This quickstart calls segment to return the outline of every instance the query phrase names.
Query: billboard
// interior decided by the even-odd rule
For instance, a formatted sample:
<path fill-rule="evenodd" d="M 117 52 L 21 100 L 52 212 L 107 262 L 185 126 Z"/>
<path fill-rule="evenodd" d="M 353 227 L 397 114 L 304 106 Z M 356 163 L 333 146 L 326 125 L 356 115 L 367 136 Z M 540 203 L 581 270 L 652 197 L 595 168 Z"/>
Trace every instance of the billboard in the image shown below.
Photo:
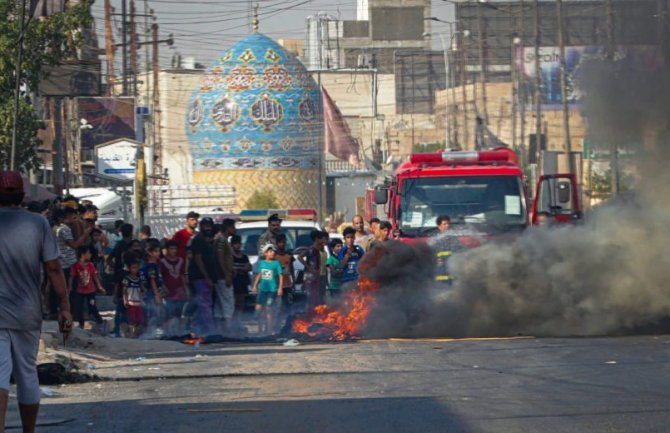
<path fill-rule="evenodd" d="M 120 181 L 132 181 L 135 177 L 135 171 L 137 155 L 137 151 L 139 143 L 135 140 L 119 139 L 111 142 L 96 146 L 95 150 L 96 162 L 96 173 L 102 177 L 109 178 Z"/>
<path fill-rule="evenodd" d="M 542 105 L 548 109 L 554 109 L 558 105 L 562 104 L 560 77 L 560 47 L 540 47 L 539 53 L 542 84 Z M 604 57 L 604 49 L 600 46 L 572 46 L 565 48 L 565 55 L 567 78 L 567 93 L 568 103 L 574 106 L 579 103 L 580 93 L 574 81 L 574 74 L 585 59 Z M 614 58 L 618 61 L 622 61 L 631 67 L 644 69 L 653 68 L 659 64 L 657 47 L 649 46 L 618 46 L 615 51 Z M 527 98 L 527 103 L 532 104 L 532 95 L 535 85 L 536 70 L 535 65 L 535 52 L 534 47 L 520 47 L 516 49 L 516 68 L 522 81 Z"/>
<path fill-rule="evenodd" d="M 95 146 L 122 138 L 135 139 L 135 99 L 131 97 L 81 97 L 77 99 L 78 115 L 80 123 L 81 141 L 81 148 L 87 150 L 93 150 Z"/>
<path fill-rule="evenodd" d="M 78 60 L 54 66 L 48 65 L 43 65 L 43 70 L 46 75 L 39 83 L 39 91 L 41 96 L 67 97 L 84 96 L 97 96 L 101 94 L 100 84 L 101 66 L 100 61 L 82 61 Z"/>

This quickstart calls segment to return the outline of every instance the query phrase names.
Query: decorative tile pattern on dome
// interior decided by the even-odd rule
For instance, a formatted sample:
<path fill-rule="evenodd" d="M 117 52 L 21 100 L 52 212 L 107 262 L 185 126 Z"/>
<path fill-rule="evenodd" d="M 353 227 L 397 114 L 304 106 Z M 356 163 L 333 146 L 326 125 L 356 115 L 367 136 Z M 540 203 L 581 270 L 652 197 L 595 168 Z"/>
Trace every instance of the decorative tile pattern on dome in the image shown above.
<path fill-rule="evenodd" d="M 284 112 L 284 109 L 282 105 L 277 99 L 271 98 L 270 94 L 266 93 L 258 98 L 251 106 L 251 118 L 260 125 L 262 125 L 265 132 L 270 132 L 275 125 L 282 121 Z"/>
<path fill-rule="evenodd" d="M 217 123 L 221 128 L 221 132 L 227 132 L 231 126 L 235 124 L 239 120 L 240 112 L 238 104 L 231 99 L 229 95 L 225 95 L 224 98 L 215 103 L 212 107 L 211 114 L 213 121 Z"/>
<path fill-rule="evenodd" d="M 274 65 L 269 67 L 264 70 L 264 78 L 266 86 L 271 90 L 276 90 L 283 91 L 288 89 L 291 85 L 291 78 L 288 71 L 284 66 Z"/>
<path fill-rule="evenodd" d="M 195 132 L 198 126 L 202 120 L 204 116 L 204 107 L 200 98 L 201 97 L 196 97 L 190 105 L 188 112 L 188 122 L 191 127 L 191 131 Z"/>
<path fill-rule="evenodd" d="M 256 59 L 252 50 L 251 49 L 247 49 L 240 55 L 239 59 L 245 63 L 248 63 Z"/>
<path fill-rule="evenodd" d="M 251 169 L 271 172 L 278 169 L 287 170 L 318 170 L 319 164 L 315 164 L 323 147 L 323 116 L 319 89 L 302 64 L 271 39 L 259 33 L 253 33 L 221 54 L 213 63 L 205 74 L 200 88 L 194 91 L 190 100 L 188 114 L 185 124 L 193 161 L 194 179 L 200 170 L 215 170 L 230 171 Z M 204 142 L 212 143 L 204 148 Z"/>
<path fill-rule="evenodd" d="M 252 67 L 244 65 L 232 69 L 230 73 L 225 79 L 227 88 L 234 91 L 242 91 L 251 88 L 256 77 L 257 71 Z"/>
<path fill-rule="evenodd" d="M 280 141 L 280 145 L 282 149 L 286 152 L 290 150 L 295 144 L 295 142 L 292 138 L 288 137 L 281 140 Z"/>
<path fill-rule="evenodd" d="M 314 120 L 318 113 L 316 105 L 309 95 L 306 95 L 305 98 L 300 101 L 298 108 L 300 118 L 308 122 L 310 122 Z"/>
<path fill-rule="evenodd" d="M 221 57 L 220 62 L 221 64 L 229 62 L 232 58 L 232 53 L 231 51 L 228 51 Z"/>
<path fill-rule="evenodd" d="M 277 63 L 281 58 L 273 49 L 269 48 L 268 48 L 267 52 L 266 50 L 265 58 L 270 61 L 274 63 Z"/>
<path fill-rule="evenodd" d="M 247 139 L 242 139 L 237 142 L 237 145 L 239 149 L 243 153 L 249 153 L 251 150 L 255 145 L 251 140 Z"/>

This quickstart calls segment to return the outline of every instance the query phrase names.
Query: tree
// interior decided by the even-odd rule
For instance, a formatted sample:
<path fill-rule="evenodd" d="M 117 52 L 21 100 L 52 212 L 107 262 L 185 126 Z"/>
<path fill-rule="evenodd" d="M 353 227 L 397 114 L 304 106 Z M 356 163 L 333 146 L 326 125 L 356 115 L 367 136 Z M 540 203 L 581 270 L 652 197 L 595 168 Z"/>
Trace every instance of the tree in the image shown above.
<path fill-rule="evenodd" d="M 45 66 L 54 66 L 66 60 L 76 59 L 77 49 L 83 43 L 83 35 L 81 30 L 91 25 L 92 21 L 90 14 L 88 1 L 84 0 L 68 7 L 67 11 L 52 14 L 47 17 L 37 19 L 30 17 L 30 1 L 23 2 L 19 0 L 0 0 L 0 47 L 0 166 L 8 168 L 11 153 L 12 131 L 15 104 L 16 66 L 19 48 L 22 44 L 23 52 L 20 67 L 22 88 L 27 90 L 20 95 L 17 132 L 15 168 L 23 172 L 39 167 L 40 161 L 36 152 L 40 142 L 36 132 L 43 126 L 29 95 L 37 91 L 40 80 L 45 77 Z M 21 4 L 26 6 L 24 23 L 26 23 L 21 45 Z"/>
<path fill-rule="evenodd" d="M 247 201 L 246 206 L 247 209 L 274 209 L 278 208 L 278 206 L 276 198 L 272 191 L 268 190 L 260 191 L 256 190 Z"/>

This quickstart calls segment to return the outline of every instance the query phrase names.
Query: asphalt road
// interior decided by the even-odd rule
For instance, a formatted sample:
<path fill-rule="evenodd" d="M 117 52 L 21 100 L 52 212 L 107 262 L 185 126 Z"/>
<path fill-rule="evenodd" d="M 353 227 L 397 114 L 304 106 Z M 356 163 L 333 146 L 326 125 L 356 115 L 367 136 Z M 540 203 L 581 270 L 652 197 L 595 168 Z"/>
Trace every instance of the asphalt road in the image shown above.
<path fill-rule="evenodd" d="M 249 346 L 242 345 L 186 347 L 172 345 L 140 359 L 126 353 L 104 363 L 101 357 L 95 373 L 114 381 L 55 387 L 56 396 L 43 400 L 40 422 L 71 420 L 60 425 L 39 428 L 40 432 L 67 433 L 90 432 L 268 432 L 281 433 L 324 432 L 499 432 L 670 432 L 670 337 L 641 336 L 621 338 L 476 340 L 444 341 L 368 341 L 340 344 L 306 344 L 292 348 L 275 345 Z"/>

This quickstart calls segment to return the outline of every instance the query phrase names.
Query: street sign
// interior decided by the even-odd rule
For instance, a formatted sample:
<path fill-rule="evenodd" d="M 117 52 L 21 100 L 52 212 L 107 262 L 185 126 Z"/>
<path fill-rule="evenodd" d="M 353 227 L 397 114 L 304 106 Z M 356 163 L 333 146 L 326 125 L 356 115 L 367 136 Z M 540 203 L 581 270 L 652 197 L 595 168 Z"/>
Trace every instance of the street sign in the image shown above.
<path fill-rule="evenodd" d="M 96 160 L 96 171 L 99 176 L 121 181 L 129 181 L 134 180 L 135 174 L 137 150 L 140 143 L 134 140 L 126 139 L 120 139 L 96 146 L 95 150 Z"/>

